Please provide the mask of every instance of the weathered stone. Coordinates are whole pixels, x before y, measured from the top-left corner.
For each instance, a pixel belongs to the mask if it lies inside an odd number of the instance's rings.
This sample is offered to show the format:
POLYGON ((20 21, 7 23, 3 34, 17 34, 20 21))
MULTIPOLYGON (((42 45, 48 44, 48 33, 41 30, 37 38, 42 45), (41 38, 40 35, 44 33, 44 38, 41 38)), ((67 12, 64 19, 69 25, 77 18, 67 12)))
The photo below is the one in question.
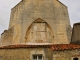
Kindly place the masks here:
POLYGON ((45 48, 30 48, 26 49, 28 48, 23 49, 25 48, 21 48, 19 49, 0 49, 0 60, 32 60, 33 53, 34 54, 43 54, 43 58, 45 58, 42 60, 72 60, 70 59, 74 60, 72 58, 76 57, 77 58, 78 57, 79 59, 80 53, 80 49, 78 50, 71 50, 57 51, 52 51, 48 48, 43 49, 45 48))
MULTIPOLYGON (((78 45, 76 46, 72 45, 69 47, 69 45, 68 45, 69 49, 68 50, 66 46, 66 51, 65 48, 66 44, 70 44, 71 36, 71 28, 68 14, 67 7, 59 1, 57 0, 22 0, 21 2, 16 5, 16 6, 12 8, 11 13, 9 28, 8 30, 4 31, 2 35, 1 34, 1 39, 0 56, 0 60, 34 60, 34 54, 37 55, 41 54, 42 55, 42 59, 41 60, 71 60, 71 59, 73 60, 73 58, 76 54, 76 57, 80 56, 80 50, 78 45), (62 51, 61 49, 60 44, 64 44, 62 45, 62 51), (72 46, 74 46, 74 50, 73 48, 70 48, 72 46), (52 45, 54 44, 55 46, 53 47, 52 45), (53 48, 55 50, 52 50, 52 46, 53 48), (3 46, 3 45, 7 45, 8 46, 3 46), (58 48, 61 50, 57 50, 58 48), (31 44, 28 43, 32 43, 33 44, 31 44), (29 45, 28 45, 26 44, 30 44, 29 45), (59 45, 55 45, 58 44, 59 44, 59 45), (23 46, 22 44, 23 42, 23 46), (57 46, 57 49, 56 48, 57 46)), ((37 59, 35 59, 36 60, 39 60, 39 56, 37 56, 37 59)), ((40 57, 41 59, 41 56, 40 57)))
POLYGON ((0 43, 1 41, 1 47, 3 45, 7 45, 12 44, 12 42, 14 31, 14 27, 12 27, 8 30, 6 30, 2 33, 0 43))
MULTIPOLYGON (((66 44, 70 43, 71 33, 69 33, 69 31, 71 32, 71 29, 69 19, 67 8, 66 6, 59 1, 57 0, 22 0, 21 2, 16 5, 16 6, 12 8, 11 12, 11 16, 10 21, 9 28, 14 27, 13 34, 13 38, 10 40, 12 40, 12 44, 17 44, 24 43, 24 44, 28 42, 26 41, 32 42, 28 39, 26 39, 29 37, 30 39, 31 35, 30 35, 27 37, 26 36, 26 32, 28 35, 29 31, 28 32, 29 28, 32 24, 34 22, 39 18, 44 21, 49 25, 52 32, 53 33, 47 34, 51 36, 49 40, 47 36, 46 38, 47 33, 38 33, 37 37, 35 32, 34 37, 32 40, 34 39, 35 41, 36 37, 40 40, 36 40, 36 42, 43 42, 43 40, 47 42, 44 43, 48 42, 47 43, 62 44, 66 44)), ((41 26, 37 26, 43 28, 42 31, 45 27, 43 25, 41 26)), ((3 43, 6 43, 7 46, 6 40, 7 42, 7 38, 3 43)), ((38 31, 40 29, 39 27, 38 31)), ((3 37, 2 40, 3 42, 3 37)))

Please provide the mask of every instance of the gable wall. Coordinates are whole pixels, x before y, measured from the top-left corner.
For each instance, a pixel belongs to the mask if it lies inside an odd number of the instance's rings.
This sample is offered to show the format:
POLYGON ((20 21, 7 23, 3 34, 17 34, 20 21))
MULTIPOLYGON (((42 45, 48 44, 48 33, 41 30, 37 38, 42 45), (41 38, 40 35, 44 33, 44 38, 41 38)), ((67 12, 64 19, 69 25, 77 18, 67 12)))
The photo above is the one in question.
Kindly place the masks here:
POLYGON ((10 22, 9 28, 12 28, 10 27, 14 26, 14 33, 13 40, 13 44, 18 43, 25 43, 25 38, 27 31, 29 27, 32 23, 33 22, 37 19, 39 18, 43 20, 48 23, 51 28, 53 32, 53 34, 54 40, 53 38, 52 43, 57 44, 68 44, 70 41, 70 34, 71 30, 69 29, 71 29, 69 19, 67 8, 67 7, 60 3, 59 1, 55 0, 40 0, 38 3, 38 0, 33 0, 35 1, 31 0, 22 0, 20 3, 13 8, 12 7, 10 22))

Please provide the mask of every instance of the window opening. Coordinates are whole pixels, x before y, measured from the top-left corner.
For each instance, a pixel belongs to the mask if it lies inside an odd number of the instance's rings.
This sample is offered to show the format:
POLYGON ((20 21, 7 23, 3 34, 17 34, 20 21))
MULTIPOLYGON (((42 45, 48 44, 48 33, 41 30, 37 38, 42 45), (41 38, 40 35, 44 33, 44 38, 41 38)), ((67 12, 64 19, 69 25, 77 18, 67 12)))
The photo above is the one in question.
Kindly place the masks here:
POLYGON ((39 55, 33 55, 33 60, 42 60, 42 55, 41 54, 39 55))
POLYGON ((78 60, 78 58, 73 58, 73 60, 78 60))

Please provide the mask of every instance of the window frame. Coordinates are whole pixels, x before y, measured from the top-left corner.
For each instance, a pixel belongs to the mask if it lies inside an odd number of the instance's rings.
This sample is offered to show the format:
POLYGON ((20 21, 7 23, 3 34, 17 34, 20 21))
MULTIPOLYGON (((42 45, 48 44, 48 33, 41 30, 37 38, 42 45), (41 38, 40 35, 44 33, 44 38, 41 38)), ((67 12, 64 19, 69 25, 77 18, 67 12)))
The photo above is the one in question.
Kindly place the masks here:
POLYGON ((32 60, 43 60, 43 55, 41 54, 33 54, 32 56, 32 60), (34 59, 34 56, 37 56, 37 59, 34 59), (41 56, 41 59, 38 58, 41 56))

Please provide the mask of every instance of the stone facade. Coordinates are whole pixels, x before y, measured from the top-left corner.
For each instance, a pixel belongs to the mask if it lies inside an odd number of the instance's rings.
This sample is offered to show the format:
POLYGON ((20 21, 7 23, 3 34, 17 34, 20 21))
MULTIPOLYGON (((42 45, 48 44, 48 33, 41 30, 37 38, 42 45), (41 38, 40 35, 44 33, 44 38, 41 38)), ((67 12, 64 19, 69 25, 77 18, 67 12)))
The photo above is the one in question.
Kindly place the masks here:
POLYGON ((11 13, 10 22, 8 30, 6 30, 1 34, 1 38, 0 45, 1 43, 0 52, 0 60, 80 60, 80 45, 70 44, 71 40, 71 29, 73 28, 71 28, 69 19, 67 7, 64 4, 57 0, 23 0, 16 5, 16 6, 11 9, 11 13))
MULTIPOLYGON (((46 48, 45 49, 43 48, 28 48, 30 49, 24 48, 26 49, 21 48, 19 49, 1 49, 0 52, 0 60, 32 60, 32 55, 35 54, 43 54, 45 60, 47 57, 46 58, 47 55, 47 54, 49 55, 50 54, 52 54, 50 52, 48 53, 46 54, 46 51, 47 52, 50 50, 46 48)), ((48 56, 48 60, 49 59, 52 59, 50 57, 52 56, 48 56)))
POLYGON ((5 45, 10 44, 12 44, 13 35, 14 31, 13 27, 8 30, 6 30, 2 33, 1 38, 1 44, 5 45))
POLYGON ((73 58, 79 58, 80 60, 80 49, 76 50, 78 49, 73 50, 69 50, 59 51, 53 51, 49 48, 44 48, 46 49, 42 48, 27 48, 29 49, 25 48, 22 48, 18 49, 0 49, 0 60, 33 60, 32 56, 35 54, 43 54, 43 60, 73 60, 73 58))
POLYGON ((53 60, 74 60, 74 58, 78 58, 78 60, 80 60, 80 49, 76 49, 74 50, 70 50, 58 51, 53 51, 53 60))
MULTIPOLYGON (((68 13, 67 7, 59 1, 57 0, 22 0, 21 2, 16 5, 16 6, 11 9, 11 16, 10 20, 9 29, 13 27, 14 30, 12 31, 15 32, 11 34, 13 35, 12 38, 9 39, 13 41, 12 42, 10 41, 11 42, 7 41, 10 43, 15 44, 21 44, 19 43, 25 44, 26 42, 26 33, 29 33, 26 31, 28 31, 31 24, 35 21, 40 18, 42 20, 46 22, 50 27, 52 32, 51 41, 53 44, 66 44, 70 43, 71 30, 69 18, 68 13)), ((4 43, 6 44, 4 45, 8 45, 10 44, 5 43, 6 41, 8 39, 5 40, 5 37, 0 40, 4 41, 2 44, 3 46, 4 44, 4 43)), ((44 35, 48 33, 40 33, 37 35, 41 34, 44 35)), ((10 32, 9 34, 9 31, 7 36, 9 36, 10 32)), ((1 34, 5 36, 5 32, 4 34, 1 34)), ((43 38, 46 39, 46 37, 43 38)), ((43 41, 42 38, 41 41, 43 41)), ((51 42, 46 42, 49 43, 51 42)))

